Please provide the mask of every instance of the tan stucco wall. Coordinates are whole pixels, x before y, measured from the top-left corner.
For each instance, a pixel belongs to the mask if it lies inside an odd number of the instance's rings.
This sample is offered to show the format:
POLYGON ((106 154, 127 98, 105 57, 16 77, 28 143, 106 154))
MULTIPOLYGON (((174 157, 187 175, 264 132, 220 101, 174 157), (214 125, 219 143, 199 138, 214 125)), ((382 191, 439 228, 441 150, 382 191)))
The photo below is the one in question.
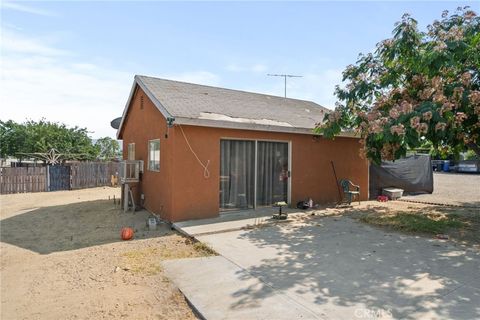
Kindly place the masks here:
POLYGON ((146 95, 138 87, 122 133, 125 159, 129 142, 136 142, 136 159, 145 161, 145 173, 136 191, 137 197, 142 191, 145 195, 145 208, 171 221, 205 218, 217 216, 219 209, 220 140, 224 138, 274 140, 291 142, 292 155, 291 186, 291 203, 294 207, 298 201, 310 197, 316 202, 324 204, 336 202, 339 196, 330 161, 334 161, 338 178, 348 178, 361 187, 361 200, 368 200, 368 161, 360 159, 358 138, 338 138, 331 140, 320 138, 315 139, 310 135, 213 128, 194 126, 182 126, 190 144, 201 160, 205 163, 209 160, 210 177, 206 179, 202 168, 188 147, 178 124, 170 129, 166 139, 166 121, 146 95), (160 172, 151 172, 147 170, 148 153, 148 140, 160 138, 160 172), (144 110, 140 109, 140 96, 144 94, 144 110))
POLYGON ((219 209, 220 139, 225 138, 271 140, 286 141, 291 142, 292 159, 291 182, 291 203, 294 207, 297 202, 310 197, 317 203, 335 203, 338 199, 338 192, 330 161, 334 162, 338 178, 348 178, 361 187, 361 200, 368 200, 368 168, 367 161, 359 158, 359 146, 358 139, 350 138, 338 138, 331 140, 320 138, 314 139, 311 135, 280 133, 187 126, 182 126, 185 133, 193 149, 204 163, 209 160, 210 179, 204 179, 204 171, 188 148, 178 126, 176 128, 175 167, 175 190, 173 196, 175 219, 181 220, 201 218, 218 215, 219 209))
POLYGON ((135 159, 144 161, 144 171, 141 182, 134 185, 134 193, 138 203, 140 200, 140 194, 143 193, 145 197, 144 206, 153 213, 160 214, 163 219, 171 220, 175 217, 169 216, 173 211, 173 204, 172 200, 173 190, 173 174, 174 170, 173 166, 174 144, 173 130, 169 130, 168 138, 165 138, 166 128, 166 121, 158 110, 138 86, 134 95, 130 109, 125 120, 122 134, 123 142, 123 158, 127 160, 128 143, 135 143, 135 159), (160 139, 160 172, 148 171, 148 141, 154 139, 160 139), (140 108, 142 95, 143 97, 143 109, 140 108))

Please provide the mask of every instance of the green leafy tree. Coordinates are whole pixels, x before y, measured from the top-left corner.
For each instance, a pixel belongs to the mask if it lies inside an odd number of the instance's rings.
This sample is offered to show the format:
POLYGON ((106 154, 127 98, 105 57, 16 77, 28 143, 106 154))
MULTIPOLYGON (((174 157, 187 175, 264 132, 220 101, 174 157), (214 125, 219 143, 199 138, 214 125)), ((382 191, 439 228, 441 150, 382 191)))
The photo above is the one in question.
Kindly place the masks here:
POLYGON ((344 87, 336 87, 336 95, 338 99, 335 110, 326 116, 323 123, 316 128, 316 132, 331 138, 346 130, 354 131, 360 136, 364 154, 377 164, 382 160, 392 160, 405 156, 407 150, 417 148, 428 140, 434 148, 444 153, 447 149, 455 154, 470 149, 480 156, 480 77, 479 73, 480 61, 480 19, 469 7, 459 8, 453 15, 444 10, 441 20, 434 21, 425 33, 418 30, 417 21, 406 13, 395 26, 392 38, 379 42, 375 52, 360 56, 355 65, 349 65, 343 73, 344 87))
POLYGON ((27 142, 25 126, 17 123, 11 120, 4 122, 0 120, 0 157, 5 158, 5 157, 14 155, 18 152, 21 152, 26 149, 27 142))
POLYGON ((109 137, 105 137, 98 139, 95 143, 95 147, 98 149, 99 153, 99 158, 103 160, 111 160, 116 158, 120 156, 120 146, 117 140, 113 139, 109 137))
POLYGON ((69 128, 64 124, 54 122, 50 122, 43 119, 37 122, 32 120, 21 123, 17 123, 11 120, 4 122, 0 120, 0 153, 1 157, 14 156, 21 158, 23 157, 17 153, 28 153, 47 152, 53 148, 64 154, 71 154, 73 158, 84 160, 89 159, 95 159, 98 155, 98 149, 92 144, 92 140, 89 138, 87 129, 77 127, 69 128))

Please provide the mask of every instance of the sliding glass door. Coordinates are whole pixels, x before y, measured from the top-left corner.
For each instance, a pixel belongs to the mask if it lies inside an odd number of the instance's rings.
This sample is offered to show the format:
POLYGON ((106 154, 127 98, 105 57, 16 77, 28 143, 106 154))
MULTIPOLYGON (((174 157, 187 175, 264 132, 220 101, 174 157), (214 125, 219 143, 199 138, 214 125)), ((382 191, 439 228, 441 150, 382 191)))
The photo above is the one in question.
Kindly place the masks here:
POLYGON ((257 206, 268 206, 279 201, 288 201, 288 180, 289 176, 288 149, 288 143, 284 142, 256 141, 232 140, 221 140, 220 151, 221 155, 220 164, 220 207, 222 210, 235 209, 246 209, 253 208, 257 206))

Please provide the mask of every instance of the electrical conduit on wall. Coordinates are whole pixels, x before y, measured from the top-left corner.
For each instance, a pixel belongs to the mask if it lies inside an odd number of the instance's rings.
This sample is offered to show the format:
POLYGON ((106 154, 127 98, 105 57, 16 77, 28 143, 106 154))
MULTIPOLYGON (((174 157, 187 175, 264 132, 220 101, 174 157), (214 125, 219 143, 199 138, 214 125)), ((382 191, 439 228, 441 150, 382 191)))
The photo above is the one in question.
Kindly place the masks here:
POLYGON ((187 144, 187 145, 192 153, 195 157, 198 162, 204 170, 204 178, 207 179, 210 177, 210 173, 208 169, 209 163, 210 165, 210 160, 207 160, 206 164, 203 163, 195 152, 191 146, 187 137, 184 132, 183 127, 180 125, 178 125, 187 144))

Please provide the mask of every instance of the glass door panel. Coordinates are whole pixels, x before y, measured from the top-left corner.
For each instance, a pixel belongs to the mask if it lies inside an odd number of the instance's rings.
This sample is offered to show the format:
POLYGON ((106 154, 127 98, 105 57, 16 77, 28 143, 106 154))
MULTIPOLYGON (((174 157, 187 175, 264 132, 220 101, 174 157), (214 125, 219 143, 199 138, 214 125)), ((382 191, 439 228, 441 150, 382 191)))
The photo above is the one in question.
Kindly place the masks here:
POLYGON ((289 166, 288 161, 288 143, 278 142, 257 141, 257 172, 256 205, 259 206, 266 206, 274 204, 276 202, 283 201, 287 202, 288 196, 288 181, 289 175, 288 170, 289 166))
POLYGON ((255 141, 227 140, 221 140, 220 145, 220 206, 221 210, 238 209, 248 209, 254 207, 255 179, 255 141))

